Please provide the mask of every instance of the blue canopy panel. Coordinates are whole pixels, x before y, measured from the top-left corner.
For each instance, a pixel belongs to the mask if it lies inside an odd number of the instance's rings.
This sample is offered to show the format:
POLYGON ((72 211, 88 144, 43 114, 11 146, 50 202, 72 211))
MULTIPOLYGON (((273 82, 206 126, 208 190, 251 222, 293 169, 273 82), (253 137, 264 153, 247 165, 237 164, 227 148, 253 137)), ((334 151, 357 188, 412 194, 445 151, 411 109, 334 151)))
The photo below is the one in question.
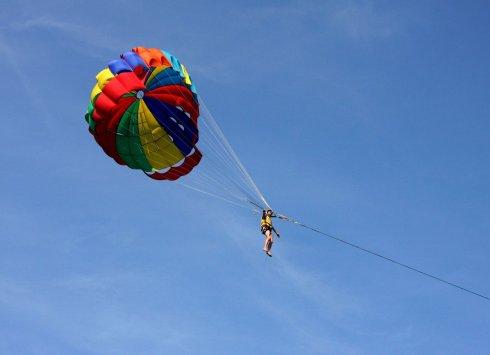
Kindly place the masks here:
POLYGON ((185 86, 179 73, 171 68, 167 68, 159 73, 151 80, 151 84, 147 88, 148 90, 152 90, 159 87, 163 86, 174 85, 180 85, 185 86))
POLYGON ((174 143, 184 156, 188 155, 198 140, 198 131, 191 119, 182 111, 171 105, 166 104, 160 100, 148 97, 145 97, 143 100, 155 118, 158 122, 172 138, 174 143))

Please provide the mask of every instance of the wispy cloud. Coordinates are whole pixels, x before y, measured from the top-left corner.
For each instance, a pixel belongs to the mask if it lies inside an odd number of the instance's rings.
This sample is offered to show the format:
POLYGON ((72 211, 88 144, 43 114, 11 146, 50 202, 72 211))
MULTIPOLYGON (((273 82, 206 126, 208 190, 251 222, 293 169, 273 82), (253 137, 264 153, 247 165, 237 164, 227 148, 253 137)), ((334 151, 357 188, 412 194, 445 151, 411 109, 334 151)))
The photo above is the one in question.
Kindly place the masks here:
MULTIPOLYGON (((225 33, 219 34, 222 42, 226 43, 228 51, 211 60, 203 58, 193 65, 193 71, 209 79, 227 83, 236 81, 238 75, 241 81, 268 77, 277 72, 282 73, 290 68, 292 64, 304 61, 304 54, 309 53, 316 48, 322 48, 338 41, 353 45, 363 44, 392 39, 406 31, 410 21, 416 21, 414 15, 402 14, 385 7, 376 6, 370 1, 351 1, 338 3, 305 1, 301 2, 292 1, 278 4, 250 6, 237 12, 233 12, 228 16, 230 20, 226 24, 232 34, 240 33, 250 41, 246 46, 246 66, 252 69, 250 75, 244 78, 236 69, 244 65, 244 44, 236 41, 225 33)), ((208 39, 206 45, 214 42, 208 39)))
POLYGON ((284 26, 288 29, 294 29, 294 35, 308 39, 312 37, 317 38, 331 37, 333 30, 339 35, 354 40, 370 40, 389 37, 401 32, 406 24, 406 14, 402 15, 379 6, 375 6, 373 1, 348 1, 339 3, 293 2, 271 6, 259 6, 250 8, 238 17, 255 24, 262 23, 278 26, 284 26), (311 32, 311 26, 305 26, 312 23, 316 23, 315 32, 311 32))
MULTIPOLYGON (((0 277, 0 307, 14 313, 18 319, 57 334, 74 348, 83 351, 111 353, 129 353, 132 347, 158 349, 162 350, 169 346, 174 349, 181 348, 194 333, 187 323, 169 313, 165 314, 152 315, 142 312, 138 314, 128 311, 125 298, 114 297, 120 288, 129 284, 138 285, 148 283, 148 276, 143 274, 112 273, 107 275, 83 275, 72 278, 44 282, 43 286, 56 291, 57 295, 53 300, 44 292, 39 292, 39 285, 23 283, 0 277), (86 309, 78 311, 73 308, 67 318, 65 306, 71 309, 79 299, 90 299, 90 304, 85 304, 86 309), (87 311, 92 308, 97 309, 97 312, 87 311), (61 296, 64 302, 59 302, 61 296)), ((3 349, 10 351, 14 349, 3 349)))
MULTIPOLYGON (((82 50, 88 48, 93 48, 111 51, 117 51, 124 47, 124 43, 113 36, 111 36, 98 29, 70 22, 66 22, 47 16, 41 16, 21 21, 14 22, 10 24, 10 28, 17 31, 25 31, 33 29, 41 29, 52 30, 57 32, 71 40, 64 43, 64 45, 78 48, 73 44, 83 45, 82 50)), ((82 51, 87 55, 99 57, 103 57, 103 55, 92 51, 82 51)))
MULTIPOLYGON (((17 79, 17 83, 21 86, 34 109, 42 119, 45 127, 51 134, 56 130, 52 114, 47 110, 48 105, 39 87, 27 74, 32 66, 32 48, 28 46, 28 41, 17 42, 13 40, 33 30, 39 30, 54 31, 67 40, 57 42, 86 56, 107 60, 106 50, 118 53, 124 46, 123 42, 97 29, 70 22, 61 21, 49 16, 40 16, 22 20, 17 19, 11 22, 4 22, 0 28, 0 48, 1 58, 10 69, 17 79)), ((38 37, 32 37, 29 41, 34 41, 38 37)))
POLYGON ((328 16, 330 24, 341 34, 353 40, 367 40, 380 39, 390 37, 402 31, 403 21, 401 21, 401 17, 382 9, 376 9, 370 2, 351 2, 333 10, 328 16))
POLYGON ((322 313, 330 319, 334 316, 340 321, 355 314, 356 315, 362 316, 365 311, 365 305, 360 301, 340 290, 326 284, 319 276, 314 273, 303 270, 295 266, 283 258, 279 257, 277 261, 277 269, 281 276, 287 280, 307 299, 310 304, 317 304, 321 315, 322 313))
POLYGON ((23 89, 36 111, 39 112, 45 126, 51 133, 54 129, 54 126, 51 121, 49 112, 47 111, 45 103, 41 96, 31 82, 22 67, 27 64, 23 62, 23 58, 16 53, 18 53, 15 47, 0 33, 0 56, 12 70, 12 71, 17 78, 17 81, 23 89))
POLYGON ((293 353, 316 353, 339 354, 356 354, 360 353, 356 346, 340 340, 334 335, 330 331, 326 331, 324 326, 316 327, 315 324, 317 320, 313 321, 299 311, 295 310, 294 307, 285 307, 269 299, 262 297, 256 297, 255 301, 257 302, 258 307, 267 313, 278 319, 280 323, 290 328, 290 334, 294 337, 295 341, 289 343, 292 348, 288 349, 293 353), (298 351, 293 351, 295 347, 298 351))

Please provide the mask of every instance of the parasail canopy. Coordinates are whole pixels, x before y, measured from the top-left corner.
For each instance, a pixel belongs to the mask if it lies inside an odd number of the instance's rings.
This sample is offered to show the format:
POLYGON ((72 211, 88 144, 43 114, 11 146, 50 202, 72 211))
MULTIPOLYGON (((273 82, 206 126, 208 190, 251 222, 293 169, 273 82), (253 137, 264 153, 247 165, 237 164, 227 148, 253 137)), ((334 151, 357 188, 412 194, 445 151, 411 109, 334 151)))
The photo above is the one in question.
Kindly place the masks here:
POLYGON ((168 52, 153 48, 136 47, 112 61, 96 75, 96 83, 91 92, 89 105, 85 118, 89 126, 89 130, 107 155, 114 159, 119 164, 144 171, 150 177, 160 180, 176 180, 188 173, 201 162, 202 154, 196 146, 199 139, 198 121, 199 113, 199 105, 195 88, 185 66, 175 57, 168 52))

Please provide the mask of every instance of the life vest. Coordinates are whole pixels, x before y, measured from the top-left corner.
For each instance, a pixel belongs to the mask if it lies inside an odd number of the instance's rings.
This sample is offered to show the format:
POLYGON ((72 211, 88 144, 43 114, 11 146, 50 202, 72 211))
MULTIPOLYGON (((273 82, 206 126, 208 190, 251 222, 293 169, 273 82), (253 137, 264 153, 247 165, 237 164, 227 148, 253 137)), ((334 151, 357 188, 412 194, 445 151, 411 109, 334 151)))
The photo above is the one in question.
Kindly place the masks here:
POLYGON ((266 215, 265 217, 261 219, 261 227, 265 227, 272 228, 272 220, 271 216, 266 215))

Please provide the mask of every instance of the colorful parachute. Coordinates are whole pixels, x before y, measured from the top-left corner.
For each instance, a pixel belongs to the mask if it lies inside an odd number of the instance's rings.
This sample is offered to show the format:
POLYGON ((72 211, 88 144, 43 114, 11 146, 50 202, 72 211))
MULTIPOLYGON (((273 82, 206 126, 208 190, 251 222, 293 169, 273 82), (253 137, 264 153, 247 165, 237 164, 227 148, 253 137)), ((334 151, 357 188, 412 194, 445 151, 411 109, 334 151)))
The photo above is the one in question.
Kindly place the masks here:
POLYGON ((96 75, 97 82, 92 91, 89 106, 85 118, 89 126, 89 130, 103 150, 119 164, 144 171, 150 177, 159 180, 175 180, 188 173, 200 162, 202 155, 196 146, 199 136, 198 126, 199 106, 196 90, 186 69, 174 56, 167 52, 152 48, 136 47, 110 62, 107 67, 96 75))

